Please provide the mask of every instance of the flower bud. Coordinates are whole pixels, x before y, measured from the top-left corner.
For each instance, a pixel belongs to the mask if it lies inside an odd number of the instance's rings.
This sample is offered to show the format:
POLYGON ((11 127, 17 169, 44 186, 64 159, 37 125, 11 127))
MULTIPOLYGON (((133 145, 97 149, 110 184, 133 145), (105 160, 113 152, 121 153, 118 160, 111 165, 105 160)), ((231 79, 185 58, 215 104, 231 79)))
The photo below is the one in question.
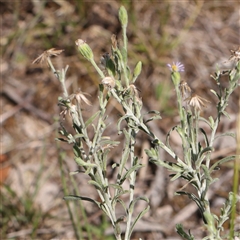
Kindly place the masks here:
POLYGON ((87 43, 83 40, 81 39, 79 39, 75 41, 75 43, 78 47, 78 49, 83 57, 84 57, 89 61, 93 60, 93 54, 92 50, 87 43))
POLYGON ((125 8, 126 7, 121 6, 119 10, 119 19, 121 23, 121 25, 126 27, 128 23, 128 17, 127 12, 125 8))
POLYGON ((171 78, 174 85, 177 86, 180 84, 181 76, 180 78, 180 73, 178 72, 172 72, 171 74, 171 78))
POLYGON ((136 66, 133 73, 133 77, 134 81, 132 82, 136 82, 135 81, 140 74, 142 69, 142 63, 143 62, 139 61, 136 66))

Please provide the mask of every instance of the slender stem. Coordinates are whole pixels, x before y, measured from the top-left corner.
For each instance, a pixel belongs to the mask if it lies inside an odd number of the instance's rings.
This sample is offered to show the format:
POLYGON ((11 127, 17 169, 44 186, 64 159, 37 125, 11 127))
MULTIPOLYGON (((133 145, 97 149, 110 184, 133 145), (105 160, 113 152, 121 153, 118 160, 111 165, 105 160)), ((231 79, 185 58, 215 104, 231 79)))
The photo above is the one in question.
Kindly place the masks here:
POLYGON ((180 115, 180 120, 181 124, 182 134, 180 135, 182 140, 183 152, 183 156, 187 156, 187 152, 189 148, 187 139, 186 138, 186 112, 182 105, 182 96, 178 85, 175 85, 175 90, 177 95, 178 111, 180 115))
POLYGON ((124 46, 126 53, 127 51, 127 36, 126 32, 127 26, 122 26, 122 30, 123 32, 122 33, 124 46))
MULTIPOLYGON (((130 161, 131 167, 135 165, 134 160, 135 136, 136 133, 135 132, 133 129, 129 129, 128 134, 129 132, 130 140, 130 161)), ((129 190, 130 194, 129 199, 129 207, 132 202, 134 198, 134 190, 136 178, 136 171, 133 171, 130 175, 129 190)), ((130 233, 132 218, 133 211, 128 211, 127 225, 126 228, 125 236, 125 240, 130 240, 130 233)))
POLYGON ((97 66, 96 62, 92 59, 91 61, 90 61, 93 66, 96 70, 102 79, 105 77, 105 76, 101 69, 97 66))
POLYGON ((236 159, 234 162, 234 166, 233 185, 233 200, 231 216, 230 221, 230 228, 229 239, 233 239, 234 237, 234 230, 236 215, 236 206, 235 204, 238 192, 239 183, 239 179, 240 161, 240 99, 239 97, 238 106, 239 104, 239 109, 237 123, 237 146, 236 159))
POLYGON ((52 71, 57 78, 60 82, 62 87, 63 93, 63 95, 66 99, 68 96, 68 94, 67 89, 65 84, 66 74, 67 71, 69 66, 67 65, 65 69, 62 69, 62 72, 58 73, 60 72, 56 71, 55 67, 54 67, 50 58, 49 56, 47 59, 47 61, 52 71))
POLYGON ((127 63, 128 61, 127 56, 128 58, 127 53, 127 35, 126 31, 127 29, 127 25, 122 25, 122 29, 123 43, 123 48, 125 52, 124 55, 125 55, 123 60, 122 58, 122 67, 124 75, 125 83, 127 88, 129 86, 129 82, 127 70, 127 63))

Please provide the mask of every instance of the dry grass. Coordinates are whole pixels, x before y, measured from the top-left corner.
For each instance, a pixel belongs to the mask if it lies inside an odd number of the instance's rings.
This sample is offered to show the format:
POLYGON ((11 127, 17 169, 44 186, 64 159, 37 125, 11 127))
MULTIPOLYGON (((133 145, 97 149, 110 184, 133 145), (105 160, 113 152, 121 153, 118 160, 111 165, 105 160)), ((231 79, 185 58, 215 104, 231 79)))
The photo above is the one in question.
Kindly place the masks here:
MULTIPOLYGON (((61 95, 61 87, 46 65, 39 66, 30 64, 36 57, 47 49, 53 48, 64 49, 64 53, 55 60, 59 68, 70 64, 68 76, 69 92, 72 92, 80 86, 82 91, 90 93, 93 107, 87 107, 86 117, 96 110, 94 103, 98 84, 98 77, 88 63, 78 56, 74 43, 77 38, 85 39, 92 48, 98 61, 103 53, 110 51, 110 38, 112 33, 120 35, 120 25, 117 19, 118 8, 121 4, 118 0, 98 3, 87 1, 83 3, 77 0, 65 1, 31 1, 0 1, 1 21, 1 108, 1 157, 8 160, 2 163, 2 167, 10 167, 8 177, 5 181, 14 191, 20 199, 27 193, 34 197, 32 207, 42 215, 35 227, 30 219, 17 225, 12 216, 11 222, 5 223, 4 232, 1 233, 4 238, 25 239, 49 239, 55 237, 59 239, 75 239, 65 206, 59 174, 58 153, 54 139, 58 124, 54 120, 58 115, 57 97, 61 95), (32 234, 34 226, 36 231, 32 234)), ((185 64, 184 78, 197 93, 215 104, 215 99, 209 90, 216 87, 210 77, 216 69, 216 63, 223 67, 230 63, 224 63, 230 55, 230 49, 235 49, 239 44, 239 1, 134 1, 125 4, 129 14, 129 38, 130 66, 134 66, 139 59, 143 62, 143 72, 137 84, 142 96, 145 107, 144 111, 154 109, 162 111, 163 120, 152 124, 157 134, 163 136, 177 121, 175 117, 175 94, 172 88, 166 64, 178 59, 185 64)), ((186 198, 173 196, 174 191, 182 186, 182 181, 169 183, 167 172, 147 164, 147 160, 142 156, 147 167, 139 173, 139 183, 136 190, 138 194, 145 194, 152 200, 152 210, 144 220, 145 222, 136 229, 135 238, 150 239, 178 239, 174 231, 174 223, 180 218, 184 225, 201 239, 203 233, 199 226, 199 217, 194 206, 186 198), (180 212, 185 205, 187 210, 180 212), (168 228, 164 235, 161 231, 168 228)), ((219 171, 223 176, 212 193, 212 202, 217 211, 222 200, 231 189, 232 165, 230 164, 219 171)), ((235 131, 239 95, 236 90, 227 109, 231 116, 231 121, 222 120, 221 131, 235 131)), ((235 152, 236 142, 228 140, 217 143, 214 158, 218 158, 235 152)), ((84 205, 91 224, 97 225, 101 224, 101 214, 90 205, 84 205)), ((67 154, 65 160, 66 174, 76 169, 70 147, 62 145, 67 154)), ((77 180, 82 195, 96 194, 88 185, 84 176, 78 175, 77 180)), ((145 135, 138 139, 140 156, 144 145, 149 145, 145 135)), ((113 101, 108 111, 114 111, 118 114, 118 107, 113 101)), ((213 110, 210 105, 204 114, 211 114, 213 110)), ((20 213, 24 216, 24 210, 18 205, 20 213)), ((111 157, 113 162, 117 154, 113 152, 111 157)), ((11 204, 23 204, 15 199, 11 204)), ((173 142, 178 145, 177 137, 173 142)), ((99 236, 95 239, 103 239, 99 236)))

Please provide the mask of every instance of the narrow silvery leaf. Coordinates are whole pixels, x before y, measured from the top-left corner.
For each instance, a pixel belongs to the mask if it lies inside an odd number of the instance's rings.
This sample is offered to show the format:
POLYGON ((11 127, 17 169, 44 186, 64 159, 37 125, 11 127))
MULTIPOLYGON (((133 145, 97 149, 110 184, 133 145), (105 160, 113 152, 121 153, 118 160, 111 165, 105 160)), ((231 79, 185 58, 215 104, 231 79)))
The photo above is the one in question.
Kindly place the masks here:
POLYGON ((100 186, 102 185, 97 182, 93 180, 89 180, 88 183, 94 185, 98 190, 103 191, 103 186, 100 186))
POLYGON ((130 238, 130 237, 138 220, 140 220, 146 212, 148 212, 150 208, 149 204, 145 209, 141 211, 135 219, 131 227, 129 234, 129 240, 130 238))
POLYGON ((86 162, 79 157, 75 158, 76 163, 80 166, 87 167, 93 167, 91 168, 96 167, 97 167, 97 165, 93 163, 89 162, 86 162))
POLYGON ((100 112, 101 111, 98 111, 88 119, 85 123, 85 128, 87 128, 91 123, 92 125, 92 123, 96 118, 97 117, 99 116, 100 112))
POLYGON ((94 203, 99 207, 100 207, 100 202, 97 201, 88 197, 79 196, 73 195, 70 195, 66 196, 62 199, 67 200, 81 200, 88 201, 94 203))
POLYGON ((210 115, 209 120, 211 124, 211 128, 213 129, 215 123, 213 117, 211 116, 210 115))
POLYGON ((134 83, 135 82, 137 78, 140 74, 142 70, 142 63, 140 60, 136 65, 133 72, 133 78, 132 82, 134 83))
POLYGON ((229 120, 230 118, 229 114, 225 111, 222 112, 229 120))
POLYGON ((205 122, 208 126, 212 128, 213 125, 212 125, 211 121, 209 121, 206 119, 202 117, 199 117, 199 120, 205 122))
POLYGON ((209 91, 211 92, 219 99, 220 99, 220 95, 215 91, 212 89, 209 91))
POLYGON ((86 137, 82 134, 76 134, 75 136, 74 134, 74 138, 75 140, 81 138, 86 137))
POLYGON ((193 240, 195 239, 193 235, 191 234, 187 234, 184 230, 182 225, 180 224, 176 224, 176 229, 178 234, 182 237, 184 238, 182 239, 193 240))
POLYGON ((131 202, 129 206, 129 212, 133 212, 135 204, 138 202, 136 201, 142 200, 148 203, 149 203, 149 199, 148 198, 144 196, 139 196, 141 197, 138 197, 131 202))
POLYGON ((199 130, 203 133, 205 141, 206 146, 209 146, 209 143, 207 135, 204 129, 203 128, 199 128, 199 130))
POLYGON ((235 139, 236 139, 236 134, 231 132, 225 132, 227 133, 220 134, 213 139, 215 140, 220 137, 227 136, 231 137, 235 139))
POLYGON ((233 160, 238 156, 235 155, 231 155, 233 156, 229 156, 217 161, 217 162, 214 163, 209 170, 211 172, 218 166, 226 162, 233 160))
POLYGON ((120 183, 122 183, 129 177, 131 173, 142 167, 142 164, 137 164, 139 165, 136 165, 132 167, 126 172, 122 178, 121 177, 120 183))

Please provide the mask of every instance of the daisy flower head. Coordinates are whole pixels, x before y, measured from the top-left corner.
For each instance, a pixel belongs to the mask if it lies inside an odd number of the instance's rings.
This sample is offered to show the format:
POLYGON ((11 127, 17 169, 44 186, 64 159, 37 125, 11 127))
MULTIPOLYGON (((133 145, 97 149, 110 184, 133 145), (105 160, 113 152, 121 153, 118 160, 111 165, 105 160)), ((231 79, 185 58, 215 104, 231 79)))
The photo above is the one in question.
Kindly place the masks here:
POLYGON ((173 62, 173 64, 167 64, 167 65, 171 71, 171 78, 174 85, 176 87, 178 86, 181 80, 180 73, 181 72, 185 71, 184 70, 184 65, 180 62, 173 62))
POLYGON ((173 62, 173 64, 167 64, 167 65, 171 71, 172 72, 183 72, 184 70, 184 65, 180 62, 175 62, 177 63, 173 62))

